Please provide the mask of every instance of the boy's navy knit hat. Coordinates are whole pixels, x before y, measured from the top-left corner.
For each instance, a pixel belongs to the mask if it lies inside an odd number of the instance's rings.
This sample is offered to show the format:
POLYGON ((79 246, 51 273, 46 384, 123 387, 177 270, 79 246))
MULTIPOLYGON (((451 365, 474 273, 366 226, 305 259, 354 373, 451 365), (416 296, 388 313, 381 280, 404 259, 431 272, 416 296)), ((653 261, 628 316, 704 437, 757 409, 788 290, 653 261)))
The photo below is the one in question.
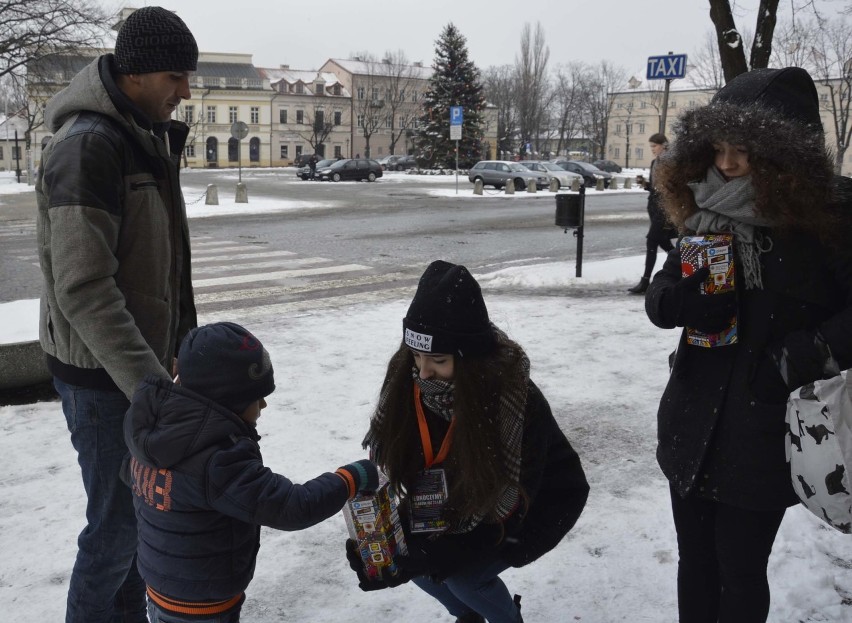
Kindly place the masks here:
POLYGON ((271 394, 275 389, 272 364, 268 353, 258 339, 242 326, 229 322, 220 322, 192 329, 184 338, 178 354, 178 369, 181 385, 229 409, 239 415, 253 402, 271 394))
POLYGON ((495 345, 495 337, 479 284, 464 266, 439 260, 430 264, 420 279, 417 290, 403 321, 404 341, 409 348, 422 352, 471 356, 486 354, 495 345))
POLYGON ((139 74, 169 71, 179 72, 186 71, 196 71, 199 52, 195 39, 185 23, 174 13, 160 7, 153 6, 138 9, 129 16, 118 32, 114 52, 115 64, 118 72, 124 74, 139 74))

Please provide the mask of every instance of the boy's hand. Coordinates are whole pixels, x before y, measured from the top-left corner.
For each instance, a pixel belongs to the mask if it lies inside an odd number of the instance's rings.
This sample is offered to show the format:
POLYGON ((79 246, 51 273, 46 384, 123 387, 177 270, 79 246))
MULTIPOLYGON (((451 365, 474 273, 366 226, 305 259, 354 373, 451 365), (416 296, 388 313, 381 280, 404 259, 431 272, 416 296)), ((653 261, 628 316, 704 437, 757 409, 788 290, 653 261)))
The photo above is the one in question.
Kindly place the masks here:
POLYGON ((346 552, 350 567, 356 572, 359 582, 359 588, 364 591, 372 591, 395 587, 400 585, 409 581, 413 576, 402 568, 399 569, 396 575, 385 574, 386 577, 381 579, 372 579, 367 577, 364 567, 364 564, 354 539, 347 539, 346 544, 346 552))
POLYGON ((335 473, 341 477, 347 485, 350 499, 360 492, 372 493, 378 488, 379 484, 378 470, 373 462, 367 459, 363 459, 352 463, 348 464, 338 468, 335 473))

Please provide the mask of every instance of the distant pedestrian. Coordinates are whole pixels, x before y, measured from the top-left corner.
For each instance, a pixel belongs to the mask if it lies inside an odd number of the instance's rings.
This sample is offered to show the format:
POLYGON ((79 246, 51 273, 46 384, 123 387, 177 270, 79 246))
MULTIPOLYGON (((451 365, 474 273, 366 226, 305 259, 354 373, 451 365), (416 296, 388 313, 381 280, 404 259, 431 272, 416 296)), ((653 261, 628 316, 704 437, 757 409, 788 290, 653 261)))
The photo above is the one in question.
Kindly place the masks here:
POLYGON ((316 171, 318 159, 317 155, 313 154, 310 158, 308 163, 310 171, 310 180, 314 180, 316 175, 316 171))
POLYGON ((40 341, 58 392, 81 470, 87 501, 86 526, 79 535, 76 562, 69 581, 66 623, 142 623, 146 618, 145 587, 135 565, 137 530, 130 490, 117 478, 126 449, 122 427, 131 394, 146 375, 170 378, 176 346, 197 321, 190 276, 189 231, 179 177, 180 158, 190 129, 184 123, 170 119, 180 102, 191 97, 189 79, 197 64, 198 50, 193 34, 174 12, 150 5, 133 11, 118 31, 114 53, 99 56, 46 104, 45 125, 53 135, 43 151, 41 173, 36 183, 38 207, 38 250, 44 285, 40 315, 40 341))
POLYGON ((647 209, 650 220, 650 224, 646 239, 646 252, 644 272, 638 284, 627 290, 632 294, 644 294, 648 287, 657 259, 657 251, 658 247, 667 253, 674 248, 671 239, 677 237, 677 231, 669 222, 659 202, 660 196, 654 186, 654 169, 659 157, 668 147, 668 141, 665 135, 661 133, 655 133, 649 139, 650 149, 654 157, 650 165, 649 176, 648 180, 640 179, 640 182, 649 193, 647 204, 647 209))

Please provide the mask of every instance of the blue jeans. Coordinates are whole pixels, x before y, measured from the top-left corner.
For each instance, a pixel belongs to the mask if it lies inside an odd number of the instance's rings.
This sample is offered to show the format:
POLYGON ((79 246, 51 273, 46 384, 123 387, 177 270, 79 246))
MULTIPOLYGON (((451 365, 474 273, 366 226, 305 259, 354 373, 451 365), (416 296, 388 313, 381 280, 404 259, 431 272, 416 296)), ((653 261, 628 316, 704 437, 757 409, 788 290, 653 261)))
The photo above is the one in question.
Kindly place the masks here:
POLYGON ((459 617, 475 612, 482 616, 490 623, 518 623, 522 621, 520 612, 506 586, 498 576, 512 565, 498 558, 490 558, 478 562, 461 572, 451 576, 439 584, 426 577, 419 577, 411 580, 421 589, 432 596, 445 606, 451 615, 459 617))
POLYGON ((239 623, 241 606, 235 610, 225 614, 213 615, 202 619, 196 618, 190 618, 166 612, 157 606, 153 601, 148 601, 148 614, 150 623, 239 623))
POLYGON ((130 403, 122 392, 94 390, 67 384, 54 377, 54 385, 60 396, 72 444, 76 450, 88 502, 86 511, 87 525, 78 537, 78 552, 69 585, 65 623, 146 623, 145 585, 136 568, 137 529, 131 491, 119 478, 120 465, 128 451, 123 438, 123 421, 130 403))

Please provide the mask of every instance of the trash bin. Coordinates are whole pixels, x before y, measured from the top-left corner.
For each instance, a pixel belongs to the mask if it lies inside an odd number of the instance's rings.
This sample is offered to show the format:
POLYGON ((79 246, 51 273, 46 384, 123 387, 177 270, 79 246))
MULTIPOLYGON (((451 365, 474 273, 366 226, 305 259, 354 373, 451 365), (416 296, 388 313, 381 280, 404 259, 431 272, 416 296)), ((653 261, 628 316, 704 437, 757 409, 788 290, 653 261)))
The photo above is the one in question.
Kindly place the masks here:
POLYGON ((578 228, 583 226, 584 218, 584 203, 581 195, 565 194, 558 194, 556 197, 556 202, 555 225, 566 229, 571 228, 578 228))

